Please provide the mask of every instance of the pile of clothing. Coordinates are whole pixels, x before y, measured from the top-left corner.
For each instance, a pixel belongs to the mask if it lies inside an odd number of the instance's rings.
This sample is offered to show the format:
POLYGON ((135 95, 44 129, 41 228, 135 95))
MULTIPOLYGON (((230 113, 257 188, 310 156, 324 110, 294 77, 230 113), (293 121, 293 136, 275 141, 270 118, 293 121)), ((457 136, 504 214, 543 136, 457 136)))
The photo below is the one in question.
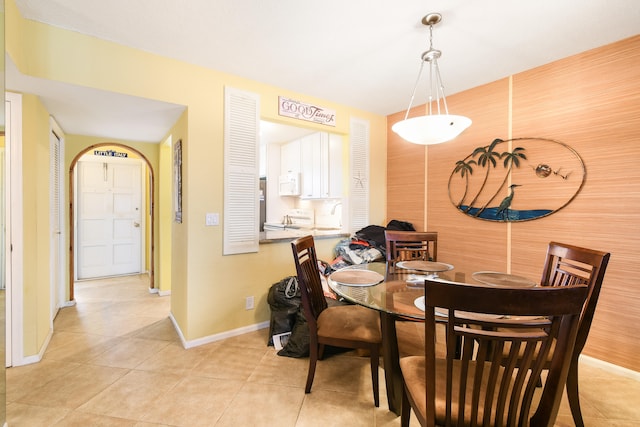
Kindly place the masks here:
MULTIPOLYGON (((270 287, 267 299, 271 310, 271 318, 268 345, 276 347, 278 355, 297 358, 308 356, 310 343, 309 330, 301 300, 301 294, 296 276, 290 276, 284 278, 270 287)), ((374 225, 370 225, 356 232, 351 239, 343 239, 337 245, 334 251, 335 259, 330 263, 318 259, 318 268, 324 295, 329 307, 348 303, 337 298, 336 294, 329 288, 327 278, 332 272, 351 265, 381 261, 386 258, 386 252, 385 229, 415 231, 413 225, 407 222, 392 220, 385 227, 374 225)))
POLYGON ((375 225, 371 225, 367 226, 355 233, 351 239, 342 239, 336 246, 334 253, 334 259, 329 265, 330 269, 335 271, 348 266, 379 261, 383 261, 386 257, 385 229, 393 230, 416 231, 411 223, 397 220, 391 220, 386 227, 375 225))

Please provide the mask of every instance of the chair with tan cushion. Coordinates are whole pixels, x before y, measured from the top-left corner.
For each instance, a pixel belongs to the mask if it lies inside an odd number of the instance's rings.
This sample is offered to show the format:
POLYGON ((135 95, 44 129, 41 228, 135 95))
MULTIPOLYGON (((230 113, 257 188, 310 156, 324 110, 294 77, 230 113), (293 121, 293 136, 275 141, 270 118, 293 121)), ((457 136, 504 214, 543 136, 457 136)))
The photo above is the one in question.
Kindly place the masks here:
POLYGON ((573 351, 566 385, 567 395, 575 425, 579 427, 584 426, 579 400, 578 381, 578 359, 586 343, 610 255, 609 253, 551 241, 548 246, 547 253, 541 280, 541 286, 561 287, 583 284, 588 286, 588 295, 581 313, 578 332, 575 347, 573 351))
POLYGON ((485 286, 447 283, 425 280, 425 336, 434 337, 436 322, 436 306, 441 316, 447 317, 446 338, 446 358, 436 357, 436 345, 433 339, 426 340, 424 355, 401 358, 400 363, 404 384, 401 425, 408 427, 412 408, 422 426, 449 425, 509 425, 551 426, 556 418, 575 342, 581 310, 587 294, 587 286, 519 288, 500 288, 485 286), (538 379, 554 344, 555 348, 544 387, 537 403, 532 405, 538 379), (462 341, 461 355, 456 356, 456 340, 462 341), (511 350, 504 360, 502 351, 506 346, 511 350))
MULTIPOLYGON (((395 264, 400 261, 420 260, 427 261, 437 261, 437 248, 438 232, 385 230, 386 259, 388 271, 393 272, 395 268, 395 264)), ((423 354, 424 348, 424 327, 421 322, 417 322, 410 319, 403 319, 396 322, 396 332, 399 356, 404 357, 408 355, 419 355, 423 354)))
POLYGON ((382 341, 380 325, 380 316, 376 311, 357 305, 344 305, 328 307, 323 291, 319 271, 313 236, 305 236, 291 242, 292 249, 300 288, 304 313, 309 326, 310 338, 310 356, 308 374, 305 389, 306 393, 310 393, 314 377, 317 361, 322 358, 325 345, 354 349, 365 349, 369 351, 373 392, 375 406, 379 407, 379 387, 378 372, 380 349, 382 341))

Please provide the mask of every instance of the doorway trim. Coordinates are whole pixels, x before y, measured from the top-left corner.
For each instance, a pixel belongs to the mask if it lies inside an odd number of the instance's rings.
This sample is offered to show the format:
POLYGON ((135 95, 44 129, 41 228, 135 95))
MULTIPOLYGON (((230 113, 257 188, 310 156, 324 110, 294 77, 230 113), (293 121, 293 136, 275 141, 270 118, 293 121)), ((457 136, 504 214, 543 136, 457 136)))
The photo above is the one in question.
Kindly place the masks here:
POLYGON ((149 252, 149 290, 153 293, 157 292, 154 282, 155 274, 154 251, 154 244, 155 214, 154 209, 155 181, 153 168, 147 157, 143 153, 128 145, 114 142, 105 142, 88 146, 77 154, 70 163, 69 170, 69 246, 70 250, 69 257, 69 300, 74 302, 74 277, 75 249, 74 245, 75 233, 74 201, 75 193, 75 183, 73 177, 74 170, 79 159, 85 154, 99 147, 106 146, 112 146, 121 147, 131 151, 138 155, 145 163, 149 172, 149 185, 150 189, 149 200, 150 231, 149 252))

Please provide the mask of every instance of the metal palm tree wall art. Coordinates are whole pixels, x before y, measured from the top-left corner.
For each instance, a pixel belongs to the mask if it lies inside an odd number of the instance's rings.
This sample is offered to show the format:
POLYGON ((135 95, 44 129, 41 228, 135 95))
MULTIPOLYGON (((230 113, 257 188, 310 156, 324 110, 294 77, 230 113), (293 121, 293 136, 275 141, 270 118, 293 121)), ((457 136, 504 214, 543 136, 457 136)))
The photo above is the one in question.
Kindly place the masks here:
POLYGON ((462 213, 473 218, 491 221, 504 222, 526 221, 540 218, 550 215, 568 205, 576 196, 584 184, 586 177, 586 169, 583 161, 575 150, 562 142, 543 138, 517 138, 508 140, 496 139, 488 145, 475 148, 472 153, 456 163, 449 179, 448 187, 449 197, 453 205, 462 213))

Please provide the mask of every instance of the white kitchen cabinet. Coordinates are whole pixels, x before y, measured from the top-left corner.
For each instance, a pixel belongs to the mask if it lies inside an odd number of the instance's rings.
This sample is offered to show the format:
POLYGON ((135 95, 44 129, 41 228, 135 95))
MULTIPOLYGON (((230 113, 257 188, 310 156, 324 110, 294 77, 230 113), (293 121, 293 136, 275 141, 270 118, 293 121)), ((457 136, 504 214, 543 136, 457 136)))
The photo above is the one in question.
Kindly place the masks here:
POLYGON ((341 198, 342 194, 342 140, 340 136, 323 132, 319 132, 300 139, 300 168, 302 183, 300 198, 309 199, 341 198))
POLYGON ((297 174, 301 172, 301 163, 300 140, 294 140, 280 146, 280 175, 297 174))
POLYGON ((309 199, 314 198, 321 198, 321 147, 321 133, 316 133, 305 137, 300 140, 300 152, 301 156, 300 163, 302 179, 301 197, 309 199))
POLYGON ((343 162, 342 137, 334 134, 329 134, 329 148, 328 152, 329 166, 329 198, 341 198, 342 196, 343 177, 342 168, 343 162))
POLYGON ((300 176, 300 197, 304 199, 342 198, 342 136, 331 134, 325 132, 318 132, 280 145, 280 176, 300 176))

